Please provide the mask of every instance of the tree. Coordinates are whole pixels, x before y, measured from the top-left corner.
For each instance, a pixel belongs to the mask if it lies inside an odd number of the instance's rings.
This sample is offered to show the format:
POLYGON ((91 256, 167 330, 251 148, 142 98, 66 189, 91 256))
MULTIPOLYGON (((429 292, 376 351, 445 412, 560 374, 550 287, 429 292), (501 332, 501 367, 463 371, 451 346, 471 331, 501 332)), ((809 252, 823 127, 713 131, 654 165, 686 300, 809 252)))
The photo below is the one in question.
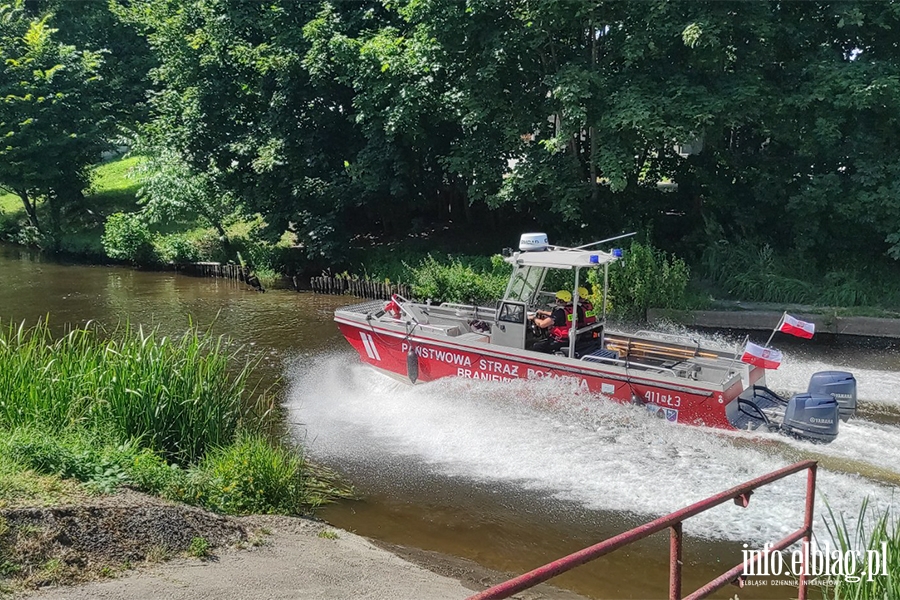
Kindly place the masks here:
POLYGON ((353 155, 359 140, 345 112, 353 101, 342 87, 331 82, 312 83, 303 60, 310 44, 303 36, 303 27, 315 16, 316 4, 279 0, 265 4, 235 0, 193 0, 176 5, 166 1, 151 0, 133 4, 125 16, 143 30, 160 62, 151 74, 158 90, 151 100, 153 119, 141 131, 152 158, 149 168, 158 170, 160 176, 150 179, 164 185, 146 187, 146 201, 156 209, 173 202, 202 215, 221 228, 222 207, 247 213, 263 212, 273 235, 279 237, 288 226, 296 231, 312 257, 336 253, 342 245, 345 229, 339 223, 345 205, 355 202, 345 164, 353 155), (177 196, 166 192, 179 178, 185 180, 177 196))
POLYGON ((186 197, 159 191, 155 206, 181 197, 200 214, 211 215, 235 208, 263 214, 276 234, 288 226, 299 233, 311 256, 336 254, 352 234, 380 229, 396 236, 418 221, 463 220, 473 231, 490 211, 546 228, 558 238, 596 237, 630 228, 654 231, 659 246, 697 252, 717 242, 715 231, 734 241, 767 244, 819 268, 851 254, 900 257, 900 147, 894 142, 900 134, 900 57, 894 35, 900 26, 900 4, 842 1, 728 3, 712 0, 648 0, 644 2, 561 0, 338 0, 317 2, 216 0, 132 0, 121 11, 142 28, 160 65, 154 71, 153 121, 144 131, 161 166, 185 181, 186 197), (657 184, 667 179, 677 191, 660 193, 657 184))
POLYGON ((50 15, 34 18, 27 16, 18 3, 0 5, 0 139, 0 186, 18 195, 33 226, 39 230, 44 230, 37 211, 38 202, 43 199, 49 210, 51 232, 58 229, 62 212, 83 200, 82 190, 89 184, 88 166, 98 159, 111 126, 97 73, 101 63, 100 55, 55 42, 55 30, 49 27, 50 15))

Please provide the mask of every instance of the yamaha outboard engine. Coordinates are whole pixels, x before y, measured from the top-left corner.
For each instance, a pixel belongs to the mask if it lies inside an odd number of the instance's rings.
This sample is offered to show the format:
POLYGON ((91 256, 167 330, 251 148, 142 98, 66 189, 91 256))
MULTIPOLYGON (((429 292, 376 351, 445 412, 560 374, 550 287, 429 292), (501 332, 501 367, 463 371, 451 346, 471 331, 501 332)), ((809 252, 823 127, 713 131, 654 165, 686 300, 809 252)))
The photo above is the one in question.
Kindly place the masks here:
POLYGON ((751 386, 725 407, 726 416, 733 427, 740 430, 760 430, 779 431, 800 438, 816 442, 829 443, 837 437, 840 419, 845 421, 855 414, 857 407, 857 394, 856 381, 852 373, 841 371, 823 371, 813 374, 806 393, 796 395, 787 400, 765 386, 757 385, 751 386))
POLYGON ((800 438, 827 443, 832 441, 837 437, 840 414, 840 408, 838 402, 831 395, 815 395, 807 393, 796 395, 790 399, 785 410, 782 426, 784 432, 800 438))
POLYGON ((813 374, 810 380, 807 393, 814 396, 829 395, 836 400, 840 408, 840 419, 846 421, 852 416, 854 416, 857 409, 857 389, 855 377, 850 372, 836 371, 824 371, 813 374))

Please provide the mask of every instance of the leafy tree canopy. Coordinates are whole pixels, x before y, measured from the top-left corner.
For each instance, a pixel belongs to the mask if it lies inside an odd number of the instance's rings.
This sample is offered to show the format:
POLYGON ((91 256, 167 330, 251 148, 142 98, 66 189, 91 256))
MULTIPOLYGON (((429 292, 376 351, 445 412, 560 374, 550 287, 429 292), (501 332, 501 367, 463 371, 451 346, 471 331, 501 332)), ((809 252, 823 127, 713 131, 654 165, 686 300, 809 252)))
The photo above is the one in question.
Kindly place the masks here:
POLYGON ((19 4, 0 4, 0 140, 0 185, 20 196, 34 226, 40 229, 35 202, 42 197, 50 207, 51 227, 58 228, 61 211, 80 202, 82 190, 89 184, 87 167, 98 159, 112 124, 102 94, 102 83, 97 74, 101 64, 101 56, 95 52, 80 50, 57 41, 56 30, 50 26, 52 16, 30 17, 19 4))

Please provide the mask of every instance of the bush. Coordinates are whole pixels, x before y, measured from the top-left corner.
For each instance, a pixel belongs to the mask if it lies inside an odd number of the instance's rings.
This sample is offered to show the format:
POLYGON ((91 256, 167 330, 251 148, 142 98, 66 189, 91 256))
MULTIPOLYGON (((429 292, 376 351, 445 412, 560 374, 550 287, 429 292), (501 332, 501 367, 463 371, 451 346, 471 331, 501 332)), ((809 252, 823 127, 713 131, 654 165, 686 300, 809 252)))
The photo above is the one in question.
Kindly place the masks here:
POLYGON ((108 256, 113 259, 129 261, 135 264, 150 264, 157 261, 152 242, 152 236, 146 223, 135 213, 123 213, 119 212, 111 215, 107 218, 102 239, 103 248, 108 256))
POLYGON ((785 263, 775 253, 769 245, 757 246, 751 243, 732 244, 724 241, 716 245, 709 246, 704 252, 703 261, 707 276, 713 281, 722 286, 726 292, 742 299, 766 302, 789 303, 809 302, 814 298, 815 294, 812 284, 807 281, 791 276, 785 263))
MULTIPOLYGON (((673 256, 671 258, 664 252, 651 246, 634 241, 622 259, 610 266, 609 279, 610 308, 614 314, 629 320, 645 321, 648 308, 682 308, 686 302, 686 289, 689 278, 689 269, 684 261, 673 256)), ((595 278, 595 290, 602 287, 602 279, 598 287, 596 280, 597 274, 590 276, 595 278)))
POLYGON ((779 255, 768 245, 746 241, 734 243, 723 240, 704 249, 702 260, 703 275, 730 295, 740 299, 760 302, 813 304, 823 306, 855 307, 876 305, 893 308, 900 306, 900 296, 894 283, 899 273, 897 265, 871 261, 865 264, 855 263, 856 257, 847 257, 848 265, 829 263, 827 269, 793 255, 779 255))
POLYGON ((188 233, 176 233, 165 235, 157 235, 153 242, 156 253, 162 262, 180 264, 197 262, 203 259, 198 243, 188 233))
POLYGON ((131 485, 142 491, 158 495, 169 499, 187 501, 186 492, 188 485, 188 472, 174 463, 168 464, 161 456, 149 449, 144 448, 134 455, 125 466, 131 485))
POLYGON ((510 266, 498 256, 493 259, 489 269, 478 269, 457 259, 450 259, 448 263, 439 262, 429 254, 417 267, 410 267, 414 295, 421 299, 429 298, 437 302, 456 302, 465 303, 495 300, 501 296, 509 278, 510 266))
POLYGON ((217 450, 207 455, 199 466, 194 481, 202 505, 214 510, 230 514, 266 513, 271 514, 301 514, 322 503, 324 498, 311 493, 307 485, 307 463, 298 449, 274 444, 259 435, 243 433, 232 445, 217 450))
POLYGON ((90 488, 108 493, 129 480, 125 467, 138 450, 134 444, 126 444, 119 446, 109 446, 101 444, 85 432, 71 432, 64 434, 52 434, 33 428, 20 428, 12 431, 0 446, 5 457, 38 473, 74 479, 88 484, 90 488))

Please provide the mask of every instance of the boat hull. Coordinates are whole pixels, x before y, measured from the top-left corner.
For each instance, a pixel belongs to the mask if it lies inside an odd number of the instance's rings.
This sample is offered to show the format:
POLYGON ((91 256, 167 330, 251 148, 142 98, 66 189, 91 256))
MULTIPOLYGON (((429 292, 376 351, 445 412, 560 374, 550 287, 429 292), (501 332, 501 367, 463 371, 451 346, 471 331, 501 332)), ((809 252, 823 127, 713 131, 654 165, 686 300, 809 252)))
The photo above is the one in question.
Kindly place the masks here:
MULTIPOLYGON (((745 383, 739 380, 728 387, 703 386, 689 380, 632 374, 626 369, 531 352, 516 354, 511 350, 483 344, 467 344, 454 342, 451 337, 440 339, 411 335, 375 325, 370 322, 360 323, 336 319, 343 335, 359 354, 362 361, 379 369, 404 377, 410 374, 410 352, 414 355, 415 382, 428 382, 447 377, 456 377, 492 381, 507 381, 515 379, 547 379, 566 378, 583 391, 601 395, 619 402, 642 404, 658 418, 673 422, 729 429, 734 429, 726 416, 725 406, 745 389, 745 383)), ((760 378, 762 370, 751 370, 749 384, 760 378)))

